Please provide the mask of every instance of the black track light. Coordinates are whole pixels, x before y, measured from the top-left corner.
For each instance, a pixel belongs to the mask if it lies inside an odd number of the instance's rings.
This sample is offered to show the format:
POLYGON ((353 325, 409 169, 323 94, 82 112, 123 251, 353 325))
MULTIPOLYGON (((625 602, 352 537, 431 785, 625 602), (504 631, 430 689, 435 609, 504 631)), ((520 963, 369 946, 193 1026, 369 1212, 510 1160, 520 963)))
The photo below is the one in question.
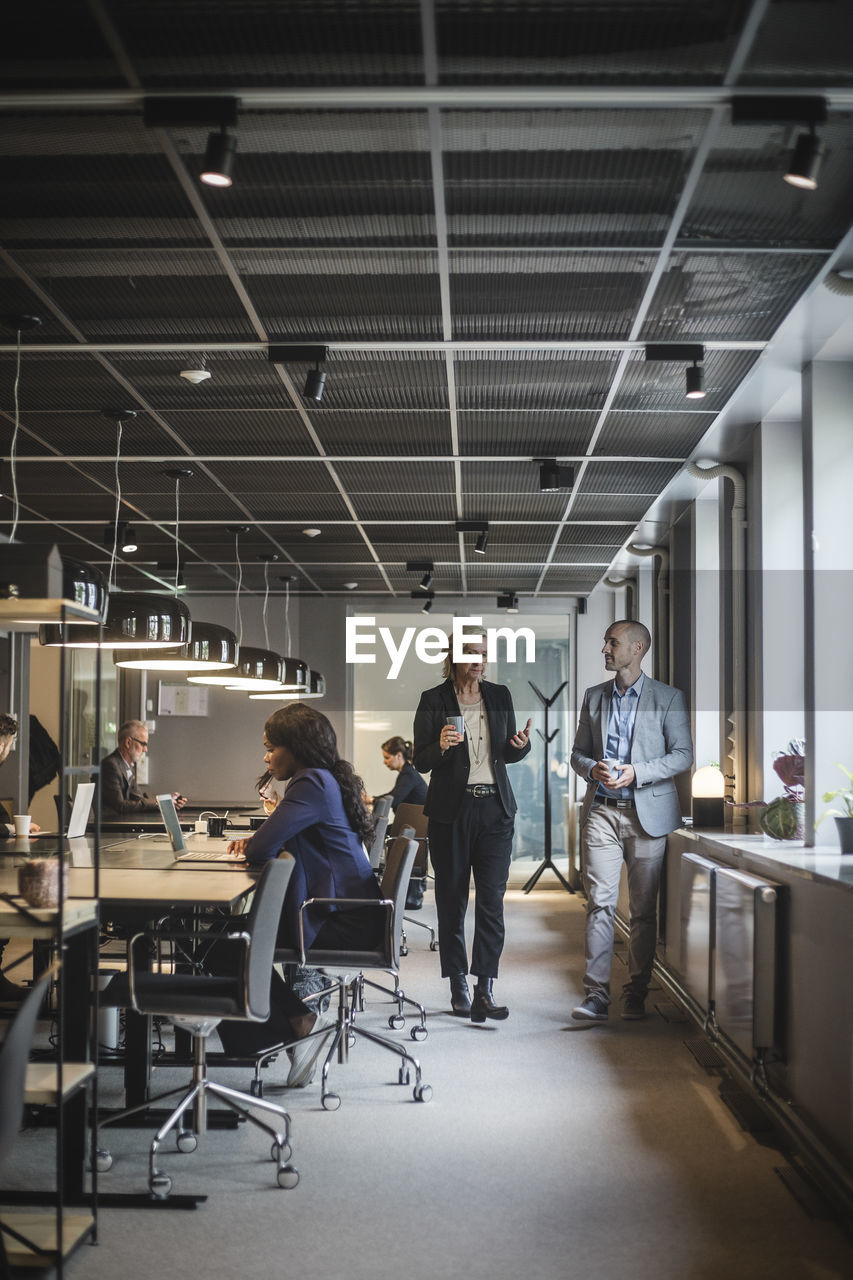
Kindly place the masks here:
POLYGON ((430 613, 432 609, 433 601, 432 597, 430 597, 425 600, 421 609, 421 613, 426 614, 430 613))
POLYGON ((516 593, 512 591, 507 591, 497 597, 497 608, 504 609, 509 613, 518 613, 518 597, 516 593))
POLYGON ((423 575, 420 581, 420 586, 424 591, 428 591, 432 587, 433 581, 433 570, 427 570, 423 575))
POLYGON ((207 185, 223 188, 232 186, 232 171, 237 142, 236 137, 224 127, 218 132, 211 132, 208 137, 206 151, 200 176, 200 180, 207 185))
POLYGON ((574 471, 573 467, 560 466, 555 459, 545 459, 540 462, 539 481, 540 492, 557 492, 561 490, 572 490, 574 483, 574 471))
POLYGON ((313 369, 308 371, 303 392, 304 397, 312 399, 318 403, 322 401, 325 387, 326 377, 326 372, 319 369, 319 366, 313 369))
POLYGON ((138 550, 138 543, 132 526, 128 523, 123 523, 119 525, 118 544, 122 552, 126 554, 130 554, 138 550))
POLYGON ((704 398, 706 394, 704 386, 704 372, 701 366, 695 363, 686 369, 686 388, 685 393, 687 398, 696 399, 704 398))
POLYGON ((818 185, 818 176, 825 150, 825 144, 816 134, 812 125, 809 133, 802 134, 798 137, 787 172, 784 175, 784 180, 791 185, 804 190, 815 190, 818 185))
POLYGON ((485 555, 487 549, 489 537, 488 529, 484 529, 479 535, 475 544, 474 551, 481 555, 485 555))

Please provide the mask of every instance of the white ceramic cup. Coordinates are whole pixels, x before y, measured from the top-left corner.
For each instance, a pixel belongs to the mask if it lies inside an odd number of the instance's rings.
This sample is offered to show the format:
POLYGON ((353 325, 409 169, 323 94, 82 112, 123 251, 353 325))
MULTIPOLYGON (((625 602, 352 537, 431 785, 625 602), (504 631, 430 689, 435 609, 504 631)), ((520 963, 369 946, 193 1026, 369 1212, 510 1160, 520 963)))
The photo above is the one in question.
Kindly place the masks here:
POLYGON ((618 775, 622 767, 619 761, 616 759, 609 758, 602 762, 606 767, 611 775, 618 775))
POLYGON ((14 814, 13 819, 16 836, 23 837, 28 837, 30 833, 31 821, 30 815, 26 814, 14 814))

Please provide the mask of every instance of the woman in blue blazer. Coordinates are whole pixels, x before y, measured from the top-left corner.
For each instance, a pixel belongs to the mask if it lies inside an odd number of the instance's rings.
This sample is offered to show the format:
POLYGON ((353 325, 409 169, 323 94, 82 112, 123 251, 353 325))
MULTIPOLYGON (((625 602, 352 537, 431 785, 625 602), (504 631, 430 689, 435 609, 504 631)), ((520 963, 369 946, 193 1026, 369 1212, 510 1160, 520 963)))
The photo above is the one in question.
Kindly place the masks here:
MULTIPOLYGON (((335 732, 327 718, 308 704, 294 702, 279 709, 267 720, 264 731, 265 765, 273 779, 288 783, 283 799, 251 838, 231 841, 228 851, 251 866, 261 866, 286 849, 296 862, 286 893, 278 936, 280 947, 299 947, 299 906, 309 898, 381 899, 365 847, 372 839, 372 822, 363 802, 363 785, 350 764, 338 756, 335 732)), ((318 1034, 323 1028, 323 1017, 305 1004, 275 975, 272 990, 273 1013, 270 1028, 260 1023, 263 1045, 301 1039, 314 1033, 303 1047, 293 1049, 293 1067, 287 1080, 290 1085, 308 1083, 328 1037, 318 1034)), ((304 937, 305 948, 315 945, 324 949, 367 949, 378 944, 384 923, 383 912, 360 909, 349 913, 329 908, 305 912, 304 937)), ((222 1023, 219 1036, 233 1024, 222 1023)))

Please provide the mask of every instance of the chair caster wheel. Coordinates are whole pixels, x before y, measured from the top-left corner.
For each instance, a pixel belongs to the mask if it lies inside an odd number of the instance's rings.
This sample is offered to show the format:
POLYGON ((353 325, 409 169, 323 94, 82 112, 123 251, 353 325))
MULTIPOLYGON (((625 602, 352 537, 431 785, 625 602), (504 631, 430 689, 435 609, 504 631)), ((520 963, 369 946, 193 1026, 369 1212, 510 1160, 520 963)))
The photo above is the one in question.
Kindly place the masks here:
POLYGON ((424 1083, 419 1083, 414 1087, 413 1096, 415 1101, 424 1103, 430 1101, 432 1097, 432 1087, 424 1083))
POLYGON ((292 1150, 290 1144, 286 1141, 280 1143, 277 1141, 272 1144, 271 1151, 271 1159, 276 1162, 283 1164, 289 1160, 292 1154, 292 1150))
POLYGON ((402 1085, 408 1085, 410 1082, 410 1072, 407 1066, 401 1066, 398 1075, 398 1082, 402 1085))
POLYGON ((412 1028, 410 1035, 413 1041, 421 1041, 426 1039, 428 1035, 428 1029, 423 1024, 419 1024, 412 1028))
POLYGON ((399 950, 400 957, 404 957, 408 955, 408 948, 406 944, 401 944, 399 950))
POLYGON ((330 1111, 335 1111, 339 1109, 341 1105, 341 1100, 340 1096, 334 1093, 326 1093, 322 1099, 322 1105, 325 1110, 330 1111))
POLYGON ((388 1017, 388 1024, 389 1028, 396 1030, 402 1029, 405 1025, 405 1017, 401 1014, 397 1013, 388 1017))
POLYGON ((95 1167, 98 1173, 106 1173, 113 1167, 113 1158, 109 1150, 103 1149, 97 1149, 95 1156, 95 1167))
POLYGON ((438 949, 437 941, 431 940, 429 944, 429 950, 435 953, 438 949))
POLYGON ((162 1173, 155 1173, 149 1177, 149 1190, 152 1196, 157 1199, 167 1199, 172 1189, 172 1180, 169 1175, 162 1173))
POLYGON ((199 1144, 196 1136, 191 1130, 181 1130, 176 1137, 176 1144, 179 1151, 186 1154, 194 1152, 199 1144))
POLYGON ((263 1082, 259 1079, 252 1079, 250 1086, 250 1090, 251 1096, 257 1097, 259 1098, 263 1096, 263 1082))
POLYGON ((293 1189, 298 1185, 300 1178, 298 1171, 292 1165, 287 1165, 278 1169, 277 1174, 277 1180, 278 1186, 284 1189, 293 1189))

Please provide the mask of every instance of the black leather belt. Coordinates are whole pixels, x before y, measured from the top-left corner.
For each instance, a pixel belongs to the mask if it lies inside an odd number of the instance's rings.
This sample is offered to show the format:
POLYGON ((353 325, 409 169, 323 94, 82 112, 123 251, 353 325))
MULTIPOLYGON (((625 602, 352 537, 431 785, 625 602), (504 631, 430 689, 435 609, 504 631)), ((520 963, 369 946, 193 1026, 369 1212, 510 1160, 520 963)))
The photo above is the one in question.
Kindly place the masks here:
POLYGON ((470 786, 466 786, 466 792, 476 798, 481 798, 497 794, 498 789, 496 785, 478 784, 470 786))
POLYGON ((635 802, 630 799, 626 799, 611 797, 596 797, 592 804, 597 805, 604 805, 619 809, 635 808, 635 802))

